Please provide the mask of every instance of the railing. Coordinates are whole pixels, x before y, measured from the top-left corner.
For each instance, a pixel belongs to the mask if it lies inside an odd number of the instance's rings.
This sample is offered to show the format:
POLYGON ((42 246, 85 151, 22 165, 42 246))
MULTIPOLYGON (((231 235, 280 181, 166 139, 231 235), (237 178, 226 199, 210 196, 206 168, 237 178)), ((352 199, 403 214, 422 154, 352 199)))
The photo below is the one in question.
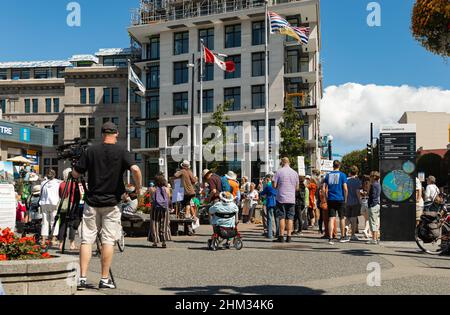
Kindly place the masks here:
MULTIPOLYGON (((157 24, 172 21, 219 14, 241 11, 241 10, 264 7, 264 0, 206 0, 201 2, 189 1, 171 1, 169 0, 164 3, 148 2, 144 3, 141 8, 131 10, 131 24, 134 25, 157 24), (152 8, 149 6, 155 6, 152 8)), ((272 5, 293 2, 299 2, 304 0, 271 0, 272 5)))

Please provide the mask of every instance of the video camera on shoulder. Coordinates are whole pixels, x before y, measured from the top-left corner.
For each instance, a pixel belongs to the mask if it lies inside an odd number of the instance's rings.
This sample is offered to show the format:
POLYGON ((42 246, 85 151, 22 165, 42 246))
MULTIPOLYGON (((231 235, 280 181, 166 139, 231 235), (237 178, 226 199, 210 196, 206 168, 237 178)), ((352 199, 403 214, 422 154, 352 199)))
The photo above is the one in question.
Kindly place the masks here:
POLYGON ((59 160, 71 160, 73 166, 79 160, 85 150, 90 146, 90 143, 87 139, 75 138, 73 142, 62 145, 57 148, 57 155, 59 160))

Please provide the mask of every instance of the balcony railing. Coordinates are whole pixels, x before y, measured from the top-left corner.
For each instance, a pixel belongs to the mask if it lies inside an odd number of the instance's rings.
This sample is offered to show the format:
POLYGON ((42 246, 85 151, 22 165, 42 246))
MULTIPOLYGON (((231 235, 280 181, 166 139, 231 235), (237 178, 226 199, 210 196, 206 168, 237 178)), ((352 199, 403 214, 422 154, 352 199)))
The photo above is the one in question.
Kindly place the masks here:
MULTIPOLYGON (((131 24, 134 26, 138 25, 155 24, 178 20, 188 19, 203 16, 208 16, 220 14, 240 11, 248 9, 264 7, 264 0, 210 0, 196 1, 170 0, 164 1, 150 0, 141 0, 141 8, 131 10, 131 24)), ((304 0, 271 0, 272 5, 293 2, 299 2, 304 0)))

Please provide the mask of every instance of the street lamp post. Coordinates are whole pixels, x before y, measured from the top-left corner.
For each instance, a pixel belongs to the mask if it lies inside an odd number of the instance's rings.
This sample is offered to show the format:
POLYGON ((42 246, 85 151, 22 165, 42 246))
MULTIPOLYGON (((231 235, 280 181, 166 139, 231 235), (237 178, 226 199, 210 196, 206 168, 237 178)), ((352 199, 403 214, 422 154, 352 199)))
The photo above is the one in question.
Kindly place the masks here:
POLYGON ((329 160, 333 160, 332 147, 333 136, 332 135, 328 135, 327 138, 328 142, 328 146, 329 160))

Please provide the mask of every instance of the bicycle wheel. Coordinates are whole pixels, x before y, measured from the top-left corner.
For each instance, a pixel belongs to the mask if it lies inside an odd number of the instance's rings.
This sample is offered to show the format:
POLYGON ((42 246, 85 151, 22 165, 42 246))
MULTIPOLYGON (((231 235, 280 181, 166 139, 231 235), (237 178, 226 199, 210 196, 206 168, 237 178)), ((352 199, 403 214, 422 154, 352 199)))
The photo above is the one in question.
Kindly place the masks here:
POLYGON ((426 253, 432 255, 439 255, 443 253, 446 249, 447 246, 444 245, 442 241, 442 229, 441 231, 441 235, 432 242, 428 243, 425 243, 419 236, 419 227, 416 227, 415 232, 415 239, 416 243, 421 250, 426 253))
POLYGON ((119 251, 123 253, 125 249, 125 232, 122 230, 120 239, 118 241, 117 239, 117 243, 119 250, 119 251))

